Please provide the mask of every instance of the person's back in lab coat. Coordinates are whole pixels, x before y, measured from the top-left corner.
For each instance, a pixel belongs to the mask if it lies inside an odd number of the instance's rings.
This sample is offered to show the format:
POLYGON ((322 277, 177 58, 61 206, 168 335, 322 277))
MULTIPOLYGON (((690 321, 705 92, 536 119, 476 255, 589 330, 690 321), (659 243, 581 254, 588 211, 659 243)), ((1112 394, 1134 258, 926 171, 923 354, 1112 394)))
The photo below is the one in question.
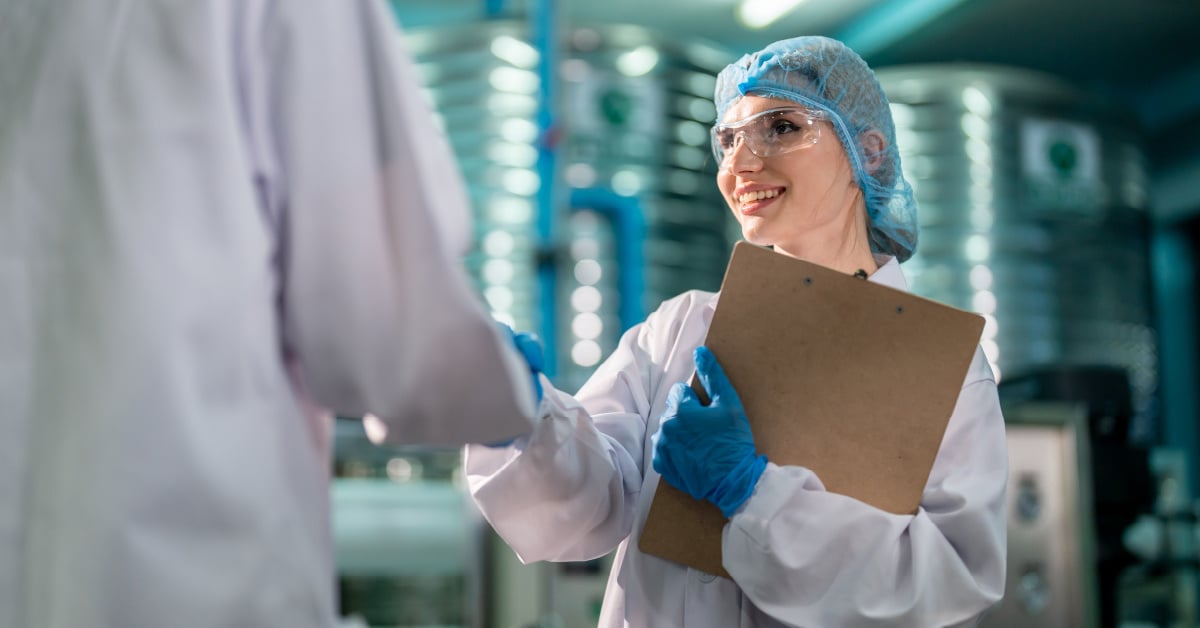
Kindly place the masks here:
POLYGON ((0 626, 50 628, 327 627, 335 620, 329 522, 329 415, 310 411, 318 405, 349 416, 372 412, 387 423, 393 440, 437 444, 501 441, 532 415, 533 393, 522 363, 491 323, 454 260, 470 238, 466 198, 445 140, 435 132, 395 26, 381 2, 279 0, 144 1, 110 0, 4 0, 0 9, 0 495, 0 626))

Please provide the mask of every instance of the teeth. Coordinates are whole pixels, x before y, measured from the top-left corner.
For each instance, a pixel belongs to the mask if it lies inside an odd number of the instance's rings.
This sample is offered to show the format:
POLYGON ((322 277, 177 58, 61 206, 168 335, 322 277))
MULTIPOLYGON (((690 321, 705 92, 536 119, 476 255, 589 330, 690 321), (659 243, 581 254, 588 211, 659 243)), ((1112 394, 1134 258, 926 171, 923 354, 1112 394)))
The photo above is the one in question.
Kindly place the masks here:
POLYGON ((773 189, 771 190, 762 190, 743 194, 737 197, 738 202, 744 203, 776 197, 779 193, 779 189, 773 189))

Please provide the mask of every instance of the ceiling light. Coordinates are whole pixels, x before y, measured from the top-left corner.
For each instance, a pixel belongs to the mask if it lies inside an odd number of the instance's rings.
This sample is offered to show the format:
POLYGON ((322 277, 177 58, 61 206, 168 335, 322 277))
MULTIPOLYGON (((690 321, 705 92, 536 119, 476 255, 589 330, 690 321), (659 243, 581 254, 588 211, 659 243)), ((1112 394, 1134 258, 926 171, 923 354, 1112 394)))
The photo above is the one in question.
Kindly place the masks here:
POLYGON ((800 4, 804 0, 743 0, 738 8, 738 15, 743 24, 750 28, 757 29, 764 28, 777 20, 800 4))
POLYGON ((501 35, 492 40, 490 50, 494 56, 509 63, 514 66, 521 68, 530 69, 537 65, 539 58, 539 52, 531 45, 507 35, 501 35))
POLYGON ((619 72, 630 77, 637 77, 649 73, 659 63, 659 55, 655 48, 643 45, 620 55, 616 61, 616 66, 619 72))

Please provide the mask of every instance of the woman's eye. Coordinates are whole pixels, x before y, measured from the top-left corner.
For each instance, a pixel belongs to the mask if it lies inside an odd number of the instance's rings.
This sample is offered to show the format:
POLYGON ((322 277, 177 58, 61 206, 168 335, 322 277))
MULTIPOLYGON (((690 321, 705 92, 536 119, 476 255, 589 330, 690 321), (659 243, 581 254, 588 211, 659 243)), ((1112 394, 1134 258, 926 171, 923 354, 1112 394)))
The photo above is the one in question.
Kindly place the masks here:
POLYGON ((719 144, 722 148, 727 150, 733 147, 735 135, 732 131, 720 131, 717 136, 719 144))
POLYGON ((801 129, 800 127, 788 120, 780 120, 773 123, 772 130, 775 135, 782 135, 795 132, 801 129))

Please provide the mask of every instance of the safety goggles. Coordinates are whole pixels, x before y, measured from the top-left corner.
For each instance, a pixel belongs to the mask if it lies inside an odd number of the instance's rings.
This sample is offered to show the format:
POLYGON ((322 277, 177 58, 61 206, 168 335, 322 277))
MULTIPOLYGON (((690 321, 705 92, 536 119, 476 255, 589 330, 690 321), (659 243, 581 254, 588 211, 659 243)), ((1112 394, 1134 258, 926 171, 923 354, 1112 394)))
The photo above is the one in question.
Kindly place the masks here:
POLYGON ((726 162, 737 146, 743 142, 756 157, 768 157, 783 154, 815 145, 820 139, 820 120, 825 118, 825 114, 800 107, 786 107, 763 111, 738 121, 717 124, 711 128, 711 139, 713 152, 720 168, 724 169, 729 166, 726 162))

